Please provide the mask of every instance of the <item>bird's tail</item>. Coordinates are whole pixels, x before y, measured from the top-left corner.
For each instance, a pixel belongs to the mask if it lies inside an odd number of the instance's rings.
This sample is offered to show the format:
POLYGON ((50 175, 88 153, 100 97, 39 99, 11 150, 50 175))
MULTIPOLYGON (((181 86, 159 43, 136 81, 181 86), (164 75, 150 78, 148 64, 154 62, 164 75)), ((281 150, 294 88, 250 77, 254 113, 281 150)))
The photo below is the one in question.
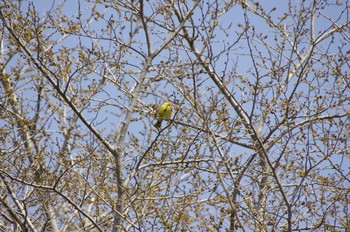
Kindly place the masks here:
POLYGON ((158 120, 155 125, 155 127, 159 129, 161 127, 162 121, 163 120, 158 120))

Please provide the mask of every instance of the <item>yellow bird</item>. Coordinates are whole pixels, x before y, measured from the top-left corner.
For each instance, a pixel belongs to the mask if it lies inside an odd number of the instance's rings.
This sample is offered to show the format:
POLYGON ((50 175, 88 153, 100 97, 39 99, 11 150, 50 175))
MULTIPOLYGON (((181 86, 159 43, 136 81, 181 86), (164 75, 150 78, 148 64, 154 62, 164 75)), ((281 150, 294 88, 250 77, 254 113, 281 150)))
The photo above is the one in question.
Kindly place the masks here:
POLYGON ((165 119, 169 119, 172 113, 172 107, 170 102, 166 101, 160 106, 157 112, 158 120, 155 125, 155 127, 160 128, 163 120, 165 119))

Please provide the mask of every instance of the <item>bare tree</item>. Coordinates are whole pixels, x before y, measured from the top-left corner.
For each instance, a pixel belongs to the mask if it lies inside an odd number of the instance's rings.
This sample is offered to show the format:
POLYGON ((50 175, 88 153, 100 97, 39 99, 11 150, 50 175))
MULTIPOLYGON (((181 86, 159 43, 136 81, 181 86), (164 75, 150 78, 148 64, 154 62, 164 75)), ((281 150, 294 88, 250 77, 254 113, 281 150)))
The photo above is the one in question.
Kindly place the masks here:
POLYGON ((0 230, 11 231, 231 231, 340 231, 350 227, 349 198, 350 116, 349 45, 349 1, 284 1, 275 5, 253 1, 129 1, 112 1, 51 2, 50 3, 5 1, 1 6, 1 49, 0 186, 0 230), (159 130, 154 127, 156 107, 166 99, 173 103, 173 116, 159 130))

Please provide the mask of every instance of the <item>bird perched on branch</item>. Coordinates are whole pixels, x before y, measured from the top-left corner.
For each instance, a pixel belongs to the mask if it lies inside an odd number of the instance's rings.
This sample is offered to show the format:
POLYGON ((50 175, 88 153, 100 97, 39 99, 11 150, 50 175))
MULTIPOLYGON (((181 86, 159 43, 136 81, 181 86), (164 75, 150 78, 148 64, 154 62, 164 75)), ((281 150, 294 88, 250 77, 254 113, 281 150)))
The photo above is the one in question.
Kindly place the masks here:
POLYGON ((170 102, 168 101, 166 101, 160 106, 157 112, 158 121, 156 122, 155 127, 160 128, 163 120, 165 119, 169 119, 172 113, 172 107, 170 102))

